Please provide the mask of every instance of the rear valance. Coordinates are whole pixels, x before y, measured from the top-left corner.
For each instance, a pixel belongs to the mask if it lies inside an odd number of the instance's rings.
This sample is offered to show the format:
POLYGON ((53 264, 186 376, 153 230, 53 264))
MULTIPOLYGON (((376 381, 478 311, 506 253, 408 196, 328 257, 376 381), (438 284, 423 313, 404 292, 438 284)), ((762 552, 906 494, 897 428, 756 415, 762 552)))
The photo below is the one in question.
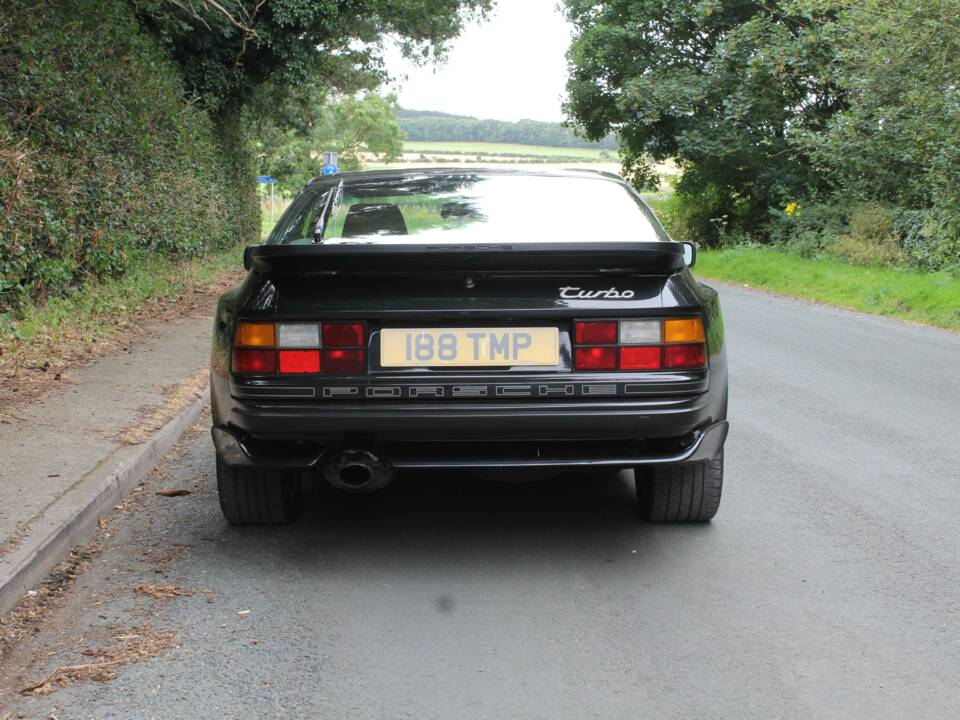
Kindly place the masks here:
POLYGON ((453 271, 498 272, 512 271, 539 272, 670 273, 684 268, 683 245, 675 242, 584 242, 580 243, 540 243, 465 245, 374 244, 259 245, 246 248, 244 262, 246 268, 269 274, 350 273, 382 275, 453 271))

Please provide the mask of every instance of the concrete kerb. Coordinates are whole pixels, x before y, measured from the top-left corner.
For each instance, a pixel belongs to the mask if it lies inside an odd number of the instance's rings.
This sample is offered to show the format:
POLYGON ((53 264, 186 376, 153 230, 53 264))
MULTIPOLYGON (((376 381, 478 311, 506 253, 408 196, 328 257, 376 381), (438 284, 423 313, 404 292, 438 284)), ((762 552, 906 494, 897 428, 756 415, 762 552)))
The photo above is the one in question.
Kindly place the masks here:
POLYGON ((209 401, 209 388, 197 401, 167 423, 149 440, 139 445, 119 448, 108 456, 30 522, 30 534, 8 553, 0 556, 0 614, 6 613, 17 605, 27 592, 39 584, 57 564, 66 557, 72 547, 88 540, 97 527, 99 518, 108 514, 150 471, 196 421, 209 401))

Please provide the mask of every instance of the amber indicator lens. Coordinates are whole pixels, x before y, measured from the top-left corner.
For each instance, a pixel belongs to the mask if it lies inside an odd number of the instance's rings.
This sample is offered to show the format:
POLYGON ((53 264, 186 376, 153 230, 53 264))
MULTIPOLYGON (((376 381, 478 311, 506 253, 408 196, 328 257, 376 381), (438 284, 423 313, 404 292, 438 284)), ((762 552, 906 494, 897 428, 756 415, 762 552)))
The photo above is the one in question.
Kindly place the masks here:
POLYGON ((365 344, 365 333, 363 323, 323 323, 323 347, 363 347, 365 344))
POLYGON ((276 338, 275 327, 273 323, 239 323, 236 329, 234 345, 237 347, 245 347, 260 348, 275 347, 276 343, 276 338))
POLYGON ((277 365, 276 352, 272 350, 260 350, 236 349, 233 353, 233 369, 234 373, 253 374, 272 374, 276 372, 277 365))
POLYGON ((704 342, 704 332, 702 322, 699 318, 684 318, 680 319, 668 319, 664 321, 664 343, 687 343, 704 342))
POLYGON ((618 323, 615 321, 605 321, 601 322, 577 322, 575 325, 575 339, 577 344, 595 345, 616 344, 618 337, 618 323))

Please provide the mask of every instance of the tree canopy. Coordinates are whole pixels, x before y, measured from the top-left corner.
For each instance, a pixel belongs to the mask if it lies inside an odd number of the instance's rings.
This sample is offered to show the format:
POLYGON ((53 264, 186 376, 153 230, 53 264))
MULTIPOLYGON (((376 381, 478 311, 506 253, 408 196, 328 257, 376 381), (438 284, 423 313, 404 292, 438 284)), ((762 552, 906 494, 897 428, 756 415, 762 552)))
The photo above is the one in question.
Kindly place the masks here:
POLYGON ((567 111, 576 127, 590 139, 618 133, 626 173, 639 186, 654 182, 651 161, 676 158, 684 172, 677 191, 685 200, 688 225, 709 240, 731 226, 762 238, 771 215, 788 205, 832 198, 831 202, 852 198, 888 204, 898 213, 917 210, 945 243, 951 240, 958 260, 960 126, 959 0, 790 0, 759 2, 751 0, 565 0, 566 14, 576 28, 570 51, 567 111))
POLYGON ((425 57, 443 55, 446 42, 457 35, 469 19, 485 14, 492 0, 131 0, 141 16, 167 44, 175 60, 179 62, 187 86, 215 108, 236 107, 269 90, 268 101, 307 85, 348 92, 375 86, 386 77, 381 48, 388 37, 399 44, 407 55, 425 57))
POLYGON ((789 138, 803 128, 819 128, 844 105, 844 95, 819 69, 831 59, 832 43, 824 37, 825 26, 786 3, 766 3, 738 0, 692 3, 679 0, 611 0, 597 4, 588 0, 567 0, 567 13, 577 30, 569 55, 571 66, 568 112, 588 137, 599 138, 614 130, 619 134, 626 173, 637 185, 648 185, 655 179, 650 162, 676 158, 684 168, 683 191, 711 198, 707 211, 714 217, 738 215, 749 228, 763 221, 767 207, 791 200, 799 188, 818 183, 807 158, 794 150, 789 138))
POLYGON ((403 135, 396 118, 397 103, 395 95, 382 96, 372 91, 361 96, 315 99, 297 125, 264 123, 258 140, 259 166, 263 172, 278 177, 281 192, 293 194, 321 172, 322 151, 337 151, 340 156, 340 169, 345 170, 360 169, 359 151, 378 154, 388 161, 395 160, 403 151, 403 135))

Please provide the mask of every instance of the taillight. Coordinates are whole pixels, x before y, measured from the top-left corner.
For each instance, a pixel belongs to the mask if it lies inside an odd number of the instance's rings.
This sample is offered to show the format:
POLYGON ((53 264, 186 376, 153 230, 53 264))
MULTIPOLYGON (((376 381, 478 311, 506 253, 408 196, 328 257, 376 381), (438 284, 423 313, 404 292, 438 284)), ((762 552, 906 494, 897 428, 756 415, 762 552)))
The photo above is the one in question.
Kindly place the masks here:
POLYGON ((235 349, 233 353, 233 371, 237 373, 248 374, 272 374, 276 372, 276 353, 272 350, 263 350, 235 349))
POLYGON ((680 319, 668 319, 664 321, 663 336, 663 342, 668 343, 683 343, 704 342, 704 332, 701 320, 698 318, 682 318, 680 319))
POLYGON ((279 353, 279 372, 282 374, 312 374, 319 373, 321 369, 320 350, 281 350, 279 353))
POLYGON ((235 346, 240 347, 254 347, 271 348, 275 347, 276 343, 275 325, 272 323, 240 323, 237 327, 235 339, 235 346))
POLYGON ((323 323, 323 347, 360 347, 364 345, 365 329, 363 323, 323 323))
POLYGON ((366 372, 366 354, 364 350, 354 349, 328 349, 323 351, 323 365, 324 371, 328 373, 356 374, 366 372))
POLYGON ((615 321, 603 321, 601 322, 580 322, 576 323, 575 332, 575 340, 578 345, 601 345, 616 344, 618 340, 618 323, 615 321))
POLYGON ((706 355, 703 343, 694 345, 683 345, 667 346, 663 348, 664 356, 664 368, 692 368, 701 367, 706 364, 706 355))
POLYGON ((627 370, 656 370, 661 368, 661 348, 657 346, 632 346, 619 348, 620 354, 620 369, 627 370))
POLYGON ((358 374, 367 372, 366 353, 366 328, 364 323, 325 323, 319 322, 251 323, 242 322, 236 326, 232 363, 233 372, 239 374, 266 375, 275 374, 286 375, 327 373, 340 374, 358 374))
POLYGON ((577 348, 575 352, 575 365, 578 370, 613 370, 617 368, 617 349, 614 347, 589 347, 587 348, 577 348))
POLYGON ((574 328, 574 369, 581 371, 619 370, 628 371, 652 371, 664 369, 693 369, 707 366, 707 358, 704 329, 700 317, 685 318, 576 321, 574 328))

